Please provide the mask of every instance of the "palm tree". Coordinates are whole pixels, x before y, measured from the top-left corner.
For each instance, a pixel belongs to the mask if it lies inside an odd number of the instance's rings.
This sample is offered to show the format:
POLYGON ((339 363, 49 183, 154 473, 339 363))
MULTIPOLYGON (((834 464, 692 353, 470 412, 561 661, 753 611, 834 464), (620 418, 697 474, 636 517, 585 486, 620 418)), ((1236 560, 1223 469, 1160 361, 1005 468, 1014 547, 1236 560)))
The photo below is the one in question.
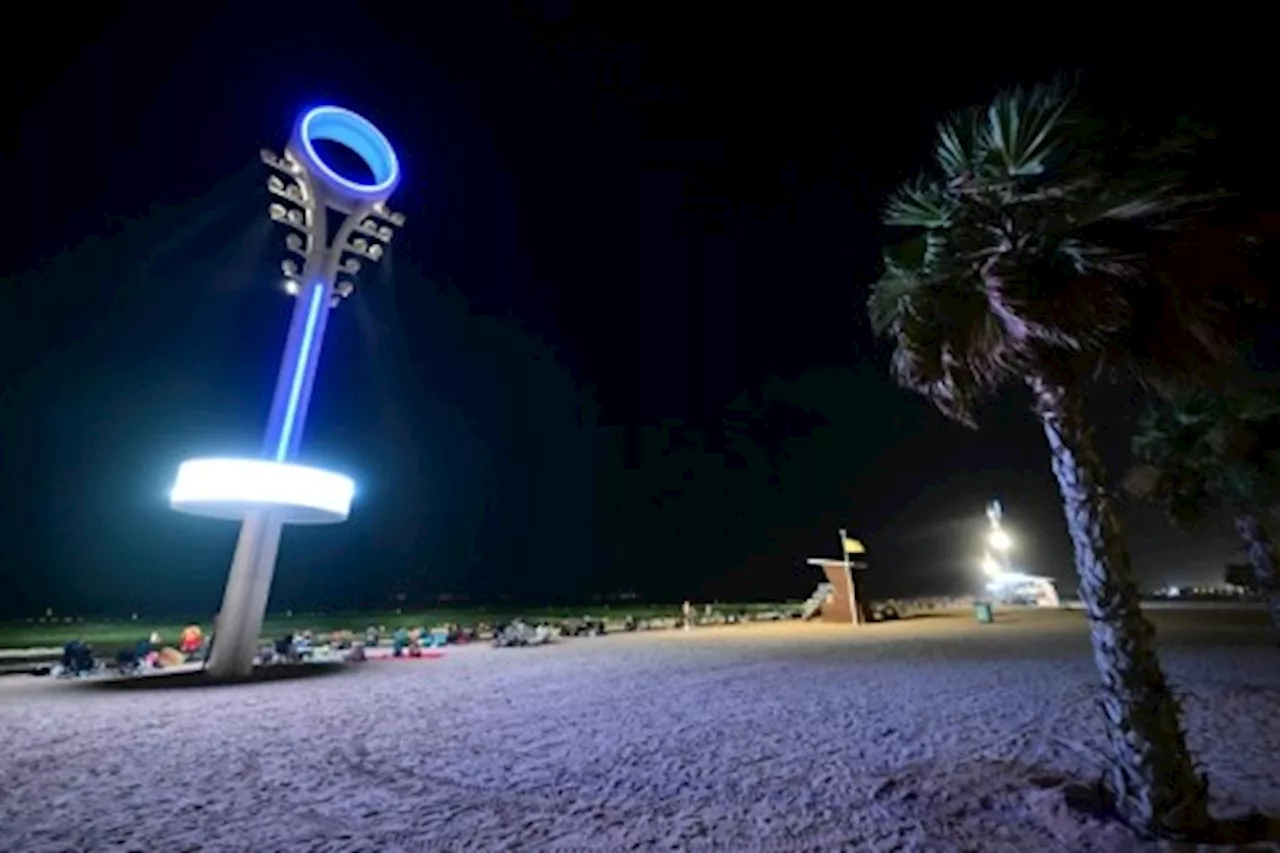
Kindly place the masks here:
POLYGON ((975 427, 975 405, 985 394, 1011 382, 1027 385, 1050 448, 1053 471, 1059 484, 1102 688, 1111 759, 1104 783, 1118 812, 1139 830, 1168 837, 1207 826, 1207 788, 1185 744, 1179 709, 1153 649, 1154 630, 1141 613, 1138 594, 1118 515, 1084 412, 1085 389, 1094 375, 1121 372, 1155 381, 1167 376, 1202 375, 1232 352, 1236 301, 1253 292, 1236 238, 1236 223, 1221 220, 1220 193, 1198 187, 1199 177, 1187 165, 1197 139, 1150 137, 1129 125, 1100 123, 1079 106, 1073 84, 1063 81, 999 94, 989 106, 970 108, 940 124, 932 173, 906 184, 890 199, 884 223, 911 229, 914 237, 885 253, 883 276, 873 285, 868 306, 873 328, 894 343, 890 372, 898 383, 927 397, 945 416, 975 427), (1182 274, 1209 249, 1223 256, 1212 277, 1182 274))
POLYGON ((1186 529, 1201 521, 1207 513, 1217 508, 1230 511, 1254 576, 1255 586, 1267 596, 1272 625, 1280 637, 1280 594, 1275 547, 1262 518, 1280 505, 1280 394, 1260 390, 1215 394, 1190 389, 1174 396, 1166 405, 1151 407, 1144 415, 1131 445, 1137 465, 1124 478, 1128 493, 1159 505, 1176 526, 1186 529))

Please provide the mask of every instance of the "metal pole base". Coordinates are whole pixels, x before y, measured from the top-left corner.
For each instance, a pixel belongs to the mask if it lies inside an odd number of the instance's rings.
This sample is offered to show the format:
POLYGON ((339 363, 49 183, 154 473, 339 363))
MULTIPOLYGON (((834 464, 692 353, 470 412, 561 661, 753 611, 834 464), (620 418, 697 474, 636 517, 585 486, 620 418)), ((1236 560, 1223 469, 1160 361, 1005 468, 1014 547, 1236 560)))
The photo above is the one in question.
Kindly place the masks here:
POLYGON ((243 521, 214 635, 207 671, 216 679, 236 679, 251 676, 259 643, 282 530, 282 522, 271 509, 252 511, 243 521))

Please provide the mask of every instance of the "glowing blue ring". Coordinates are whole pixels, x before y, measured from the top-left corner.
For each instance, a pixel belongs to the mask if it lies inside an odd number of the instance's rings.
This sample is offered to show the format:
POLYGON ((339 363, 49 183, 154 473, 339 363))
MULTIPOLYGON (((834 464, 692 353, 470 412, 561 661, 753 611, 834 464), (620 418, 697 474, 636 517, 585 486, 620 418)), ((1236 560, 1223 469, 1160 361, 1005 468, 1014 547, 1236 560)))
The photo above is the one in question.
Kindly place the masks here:
POLYGON ((400 171, 398 159, 387 138, 368 120, 349 110, 334 106, 321 106, 306 112, 299 123, 298 136, 307 158, 328 180, 347 190, 360 195, 381 195, 389 193, 399 181, 400 171), (364 184, 352 181, 338 174, 321 159, 313 145, 313 140, 328 140, 344 145, 360 156, 373 174, 376 183, 364 184))

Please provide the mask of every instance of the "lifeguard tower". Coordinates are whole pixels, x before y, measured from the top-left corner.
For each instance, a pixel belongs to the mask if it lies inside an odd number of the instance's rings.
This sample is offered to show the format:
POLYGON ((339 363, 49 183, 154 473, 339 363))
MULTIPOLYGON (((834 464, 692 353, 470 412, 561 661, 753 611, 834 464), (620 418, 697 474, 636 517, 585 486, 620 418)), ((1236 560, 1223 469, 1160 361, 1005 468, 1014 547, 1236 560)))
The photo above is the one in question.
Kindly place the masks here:
POLYGON ((840 536, 843 559, 813 557, 806 559, 807 564, 820 568, 824 573, 826 580, 818 585, 813 594, 805 603, 802 614, 805 619, 820 618, 825 622, 848 624, 866 624, 871 622, 871 602, 857 573, 865 571, 868 567, 865 547, 860 541, 849 537, 842 528, 840 536))

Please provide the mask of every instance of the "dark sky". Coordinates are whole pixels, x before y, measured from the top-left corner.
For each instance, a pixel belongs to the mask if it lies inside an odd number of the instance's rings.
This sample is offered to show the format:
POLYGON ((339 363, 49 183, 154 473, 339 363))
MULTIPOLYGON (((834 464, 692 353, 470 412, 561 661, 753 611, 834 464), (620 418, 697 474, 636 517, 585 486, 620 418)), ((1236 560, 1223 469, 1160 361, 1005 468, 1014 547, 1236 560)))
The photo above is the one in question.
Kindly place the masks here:
MULTIPOLYGON (((886 349, 871 341, 863 307, 883 236, 875 216, 886 192, 928 158, 932 127, 943 111, 987 98, 999 85, 1083 65, 1093 86, 1121 103, 1174 105, 1192 97, 1213 102, 1232 87, 1227 71, 1210 81, 1160 45, 1126 64, 1089 65, 1093 51, 1053 51, 1038 43, 978 52, 947 35, 897 48, 863 32, 853 45, 842 12, 747 17, 740 5, 694 16, 678 5, 421 3, 406 17, 387 4, 332 6, 342 25, 325 31, 319 3, 297 24, 244 3, 184 8, 173 17, 107 6, 32 30, 5 61, 10 113, 1 169, 14 202, 4 250, 0 611, 215 611, 236 533, 234 525, 174 515, 165 499, 177 463, 190 456, 257 452, 290 305, 279 284, 284 235, 268 224, 259 147, 281 147, 299 110, 330 101, 370 116, 399 148, 406 178, 392 205, 409 217, 382 268, 366 272, 331 324, 302 459, 352 473, 361 489, 350 523, 285 533, 273 602, 275 607, 380 605, 399 592, 416 601, 446 592, 540 600, 633 588, 653 598, 802 596, 817 582, 802 557, 834 553, 839 525, 867 541, 880 594, 947 593, 975 584, 985 501, 1001 495, 1025 565, 1072 582, 1069 547, 1042 437, 1017 392, 992 403, 978 433, 952 425, 885 377, 886 349)), ((1147 583, 1216 579, 1233 547, 1224 527, 1195 538, 1172 533, 1151 513, 1135 512, 1128 532, 1137 567, 1147 583)), ((1099 440, 1115 465, 1122 462, 1135 403, 1125 388, 1098 392, 1099 440)))

